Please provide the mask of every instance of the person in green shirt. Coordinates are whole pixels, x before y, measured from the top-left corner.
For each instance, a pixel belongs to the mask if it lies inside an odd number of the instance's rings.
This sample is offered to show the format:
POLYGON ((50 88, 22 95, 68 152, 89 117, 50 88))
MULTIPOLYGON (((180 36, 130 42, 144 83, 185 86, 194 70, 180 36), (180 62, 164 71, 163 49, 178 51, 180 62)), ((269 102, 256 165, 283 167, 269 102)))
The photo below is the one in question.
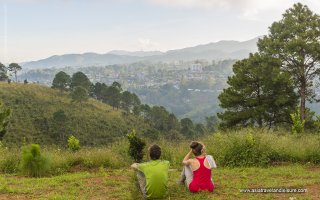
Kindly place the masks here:
POLYGON ((148 199, 159 199, 164 198, 167 194, 168 171, 169 169, 169 161, 164 160, 160 160, 161 152, 161 147, 155 144, 149 147, 149 155, 151 160, 149 162, 141 163, 135 163, 130 166, 138 170, 137 175, 138 180, 143 196, 148 199))

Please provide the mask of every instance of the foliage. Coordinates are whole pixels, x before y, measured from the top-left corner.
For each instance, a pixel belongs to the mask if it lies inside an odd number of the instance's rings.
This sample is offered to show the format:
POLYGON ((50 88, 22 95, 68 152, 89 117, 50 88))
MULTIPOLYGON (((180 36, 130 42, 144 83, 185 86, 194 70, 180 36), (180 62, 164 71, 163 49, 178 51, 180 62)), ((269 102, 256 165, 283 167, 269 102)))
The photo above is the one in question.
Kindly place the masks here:
POLYGON ((206 129, 210 132, 214 132, 216 127, 218 123, 218 120, 216 116, 209 116, 205 118, 206 120, 206 129))
POLYGON ((82 87, 86 90, 89 91, 91 84, 91 83, 87 76, 82 72, 77 72, 73 74, 71 80, 70 88, 73 90, 77 88, 78 87, 82 87))
POLYGON ((220 126, 226 128, 241 126, 246 126, 273 127, 285 122, 289 123, 290 112, 296 107, 297 101, 297 96, 295 95, 293 86, 288 73, 284 73, 280 71, 280 65, 278 59, 264 56, 257 53, 255 54, 250 54, 249 58, 236 62, 233 67, 234 75, 228 78, 229 87, 222 92, 219 96, 220 106, 226 110, 222 113, 219 113, 218 116, 222 121, 220 126))
POLYGON ((194 137, 194 126, 192 120, 188 118, 184 118, 180 120, 181 124, 181 128, 180 132, 184 135, 190 138, 194 137))
POLYGON ((135 130, 132 130, 127 136, 127 137, 129 141, 129 154, 134 161, 139 163, 140 162, 142 161, 143 157, 143 150, 146 145, 145 141, 144 141, 136 135, 136 134, 135 130))
POLYGON ((232 140, 232 146, 229 147, 226 152, 224 156, 224 161, 225 165, 233 167, 240 166, 244 167, 249 166, 266 166, 269 164, 270 160, 269 155, 271 154, 270 150, 265 144, 261 144, 259 140, 253 136, 253 134, 249 132, 246 136, 245 139, 239 140, 238 138, 232 140))
POLYGON ((303 133, 305 124, 306 121, 304 120, 301 121, 301 119, 300 110, 298 110, 294 113, 292 113, 290 114, 293 125, 292 123, 292 134, 296 135, 299 134, 303 133))
POLYGON ((68 139, 68 149, 74 152, 79 150, 80 148, 80 142, 75 136, 71 135, 68 139))
POLYGON ((3 103, 1 101, 0 104, 0 143, 7 131, 7 127, 9 123, 9 118, 11 113, 11 109, 5 107, 3 103))
POLYGON ((19 64, 15 63, 10 63, 12 64, 9 64, 8 68, 7 68, 9 72, 10 72, 14 73, 16 82, 17 82, 17 76, 18 70, 19 72, 22 68, 19 64))
POLYGON ((81 142, 81 146, 99 146, 112 143, 126 136, 130 130, 135 129, 141 133, 148 129, 152 128, 151 124, 145 122, 139 117, 132 115, 122 116, 121 111, 114 110, 109 106, 93 99, 90 99, 80 107, 70 102, 70 97, 68 93, 62 93, 57 90, 34 84, 25 85, 21 84, 8 84, 0 81, 0 98, 3 102, 11 111, 10 122, 7 127, 7 132, 2 141, 9 146, 16 145, 21 146, 24 137, 27 143, 50 144, 55 144, 61 146, 66 146, 67 138, 60 140, 58 136, 64 132, 76 132, 81 142), (67 119, 63 122, 54 117, 54 113, 58 112, 59 110, 63 111, 67 119))
POLYGON ((0 81, 6 81, 8 78, 7 74, 7 70, 6 66, 1 63, 0 64, 0 81))
POLYGON ((320 16, 312 12, 307 6, 300 3, 296 3, 283 14, 283 18, 279 21, 273 23, 269 29, 269 34, 258 41, 259 52, 274 58, 278 58, 281 62, 281 69, 286 72, 289 72, 299 95, 300 99, 300 110, 301 120, 305 120, 305 104, 307 100, 311 101, 315 97, 312 89, 314 78, 320 75, 320 71, 319 67, 320 61, 320 56, 319 52, 320 48, 320 42, 319 38, 320 32, 320 16))
POLYGON ((21 163, 22 171, 24 172, 28 175, 34 177, 39 177, 44 175, 48 172, 49 168, 49 164, 48 160, 45 156, 41 154, 40 147, 40 145, 36 144, 31 144, 33 145, 23 147, 22 156, 22 165, 21 163))
POLYGON ((69 89, 71 82, 71 77, 66 73, 62 71, 61 71, 57 73, 54 78, 52 84, 52 88, 57 89, 59 89, 61 91, 67 91, 69 89))
POLYGON ((88 95, 88 91, 85 88, 81 86, 77 86, 71 93, 72 102, 75 102, 80 103, 81 106, 84 104, 82 103, 88 101, 89 97, 88 95))
POLYGON ((60 110, 57 111, 53 113, 53 121, 55 125, 55 129, 59 132, 56 134, 60 136, 60 140, 63 141, 64 141, 64 136, 66 131, 66 127, 67 125, 68 119, 64 111, 60 109, 60 110))

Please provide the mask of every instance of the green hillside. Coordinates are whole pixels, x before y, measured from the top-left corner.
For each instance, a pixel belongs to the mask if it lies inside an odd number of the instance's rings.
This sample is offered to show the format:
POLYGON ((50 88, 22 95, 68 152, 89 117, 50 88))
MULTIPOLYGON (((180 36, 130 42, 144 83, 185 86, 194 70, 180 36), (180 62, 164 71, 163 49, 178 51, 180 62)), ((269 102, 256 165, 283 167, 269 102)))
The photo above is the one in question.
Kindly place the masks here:
POLYGON ((65 143, 67 137, 72 134, 79 138, 82 145, 99 145, 111 143, 119 138, 126 136, 127 133, 134 128, 140 133, 151 127, 132 115, 128 115, 124 112, 120 110, 114 110, 109 106, 93 99, 90 100, 82 106, 76 103, 72 103, 68 93, 62 93, 47 87, 31 84, 26 85, 22 84, 14 84, 0 83, 0 100, 8 107, 12 108, 12 114, 7 134, 4 137, 4 142, 20 144, 24 141, 45 144, 61 144, 65 143), (63 110, 67 118, 65 125, 65 137, 62 139, 59 125, 53 119, 53 114, 61 109, 63 110))

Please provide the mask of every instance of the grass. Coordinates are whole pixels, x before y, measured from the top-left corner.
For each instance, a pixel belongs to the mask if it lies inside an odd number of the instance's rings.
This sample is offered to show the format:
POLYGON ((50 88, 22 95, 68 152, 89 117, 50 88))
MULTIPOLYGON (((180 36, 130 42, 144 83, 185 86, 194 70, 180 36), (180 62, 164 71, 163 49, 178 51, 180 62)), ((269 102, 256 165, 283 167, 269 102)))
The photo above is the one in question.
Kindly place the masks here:
MULTIPOLYGON (((192 200, 221 199, 288 199, 294 197, 290 199, 316 199, 320 198, 320 167, 304 165, 289 165, 264 168, 219 168, 213 171, 213 177, 216 187, 213 193, 204 192, 197 194, 190 193, 184 186, 175 184, 180 174, 180 170, 169 171, 169 199, 179 200, 188 199, 192 200), (240 188, 300 188, 307 189, 307 193, 240 193, 240 188)), ((70 200, 75 199, 108 199, 112 200, 119 199, 142 199, 138 187, 135 181, 134 170, 126 168, 115 169, 101 168, 92 172, 83 172, 69 173, 53 177, 39 178, 29 178, 21 176, 0 174, 0 199, 62 199, 70 200)))
POLYGON ((80 140, 80 144, 84 146, 100 146, 113 143, 119 139, 125 137, 127 133, 133 129, 142 132, 149 129, 150 125, 146 124, 140 119, 133 115, 126 115, 120 110, 114 110, 109 106, 101 102, 91 98, 82 106, 76 103, 72 103, 69 93, 63 92, 39 85, 33 84, 17 84, 13 83, 9 84, 0 81, 0 100, 8 107, 12 110, 12 114, 8 128, 8 132, 4 137, 4 143, 14 146, 16 145, 21 146, 24 142, 31 143, 37 143, 41 145, 46 144, 56 144, 65 147, 68 136, 73 135, 80 140), (53 114, 59 110, 63 110, 67 118, 64 125, 58 124, 53 120, 53 114))

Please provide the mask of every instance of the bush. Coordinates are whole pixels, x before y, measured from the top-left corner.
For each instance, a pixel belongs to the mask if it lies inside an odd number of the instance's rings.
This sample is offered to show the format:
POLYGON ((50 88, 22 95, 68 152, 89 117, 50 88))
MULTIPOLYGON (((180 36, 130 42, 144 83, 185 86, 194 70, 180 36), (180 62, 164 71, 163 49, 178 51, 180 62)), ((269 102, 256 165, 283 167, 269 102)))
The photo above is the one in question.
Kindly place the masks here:
POLYGON ((143 157, 143 150, 146 145, 146 144, 143 140, 136 136, 136 133, 134 129, 132 132, 127 135, 130 144, 129 147, 129 155, 133 158, 135 162, 141 162, 143 157))
POLYGON ((31 146, 27 146, 23 147, 22 154, 22 171, 26 173, 28 175, 34 177, 39 177, 44 175, 48 172, 49 168, 49 163, 47 158, 41 154, 40 150, 40 146, 37 144, 32 144, 31 146))
POLYGON ((294 113, 290 114, 293 124, 292 127, 292 133, 296 135, 297 134, 299 134, 303 132, 304 130, 305 120, 301 121, 300 116, 300 111, 299 109, 294 113))
POLYGON ((68 140, 68 146, 69 150, 73 151, 74 152, 79 150, 80 148, 80 143, 78 139, 72 135, 71 135, 68 140))
POLYGON ((226 151, 224 157, 224 161, 226 166, 237 167, 259 166, 263 167, 268 165, 270 161, 270 156, 272 153, 270 149, 266 143, 262 143, 259 139, 258 137, 254 137, 254 135, 250 132, 248 133, 247 133, 245 137, 236 137, 232 138, 232 143, 226 151))

